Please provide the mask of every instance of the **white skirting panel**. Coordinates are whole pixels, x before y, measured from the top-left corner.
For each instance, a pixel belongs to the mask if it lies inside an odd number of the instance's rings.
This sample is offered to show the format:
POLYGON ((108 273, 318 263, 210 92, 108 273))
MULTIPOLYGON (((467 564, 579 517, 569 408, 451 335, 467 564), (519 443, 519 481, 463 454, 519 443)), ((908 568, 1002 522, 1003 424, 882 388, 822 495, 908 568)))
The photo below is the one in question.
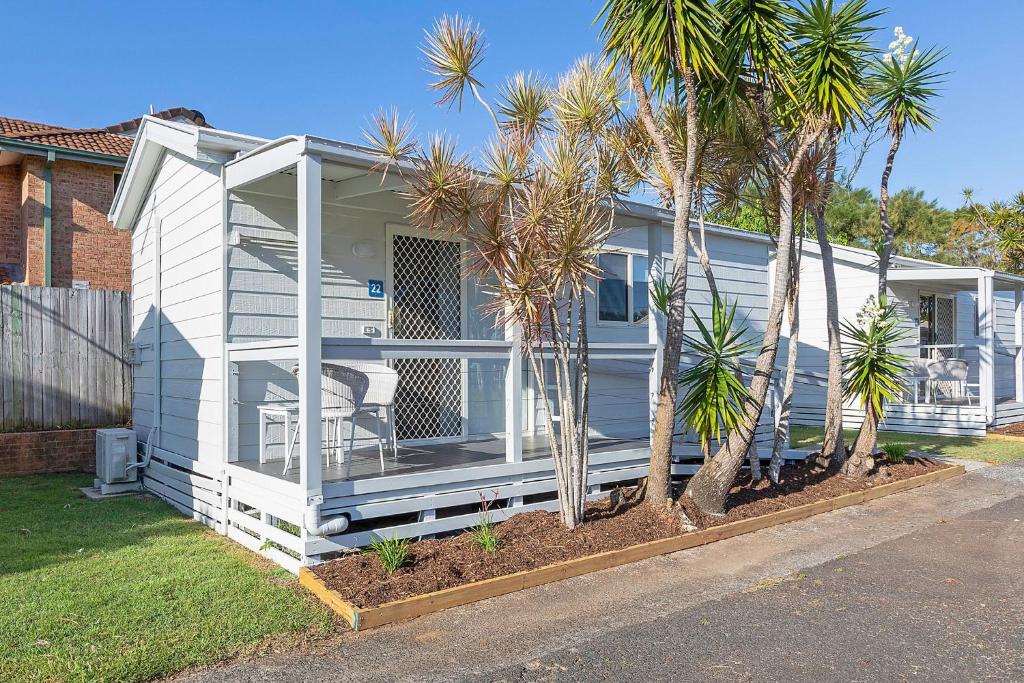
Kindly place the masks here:
MULTIPOLYGON (((895 404, 887 408, 886 417, 880 429, 884 431, 947 435, 952 436, 981 437, 986 434, 986 417, 984 409, 979 406, 948 406, 925 404, 895 404)), ((816 408, 803 406, 794 410, 791 421, 795 425, 821 425, 824 421, 824 407, 816 408)), ((844 427, 852 429, 859 428, 864 416, 863 410, 855 407, 844 406, 844 427)))
POLYGON ((997 403, 995 410, 995 415, 992 427, 1000 427, 1019 422, 1024 422, 1024 402, 1010 401, 1002 403, 997 403))

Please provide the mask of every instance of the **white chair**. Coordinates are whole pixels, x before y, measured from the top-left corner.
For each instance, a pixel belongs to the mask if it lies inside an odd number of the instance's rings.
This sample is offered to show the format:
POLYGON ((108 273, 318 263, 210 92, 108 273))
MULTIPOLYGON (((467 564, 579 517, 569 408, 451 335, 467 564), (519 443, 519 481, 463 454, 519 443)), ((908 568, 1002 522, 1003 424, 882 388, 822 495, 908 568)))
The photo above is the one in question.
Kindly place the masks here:
POLYGON ((960 359, 935 360, 928 364, 929 383, 934 401, 935 387, 940 381, 957 385, 961 397, 967 397, 968 405, 972 405, 970 387, 978 387, 978 384, 969 384, 967 380, 969 367, 967 361, 960 359))
MULTIPOLYGON (((382 473, 384 469, 384 452, 383 443, 386 436, 382 433, 381 412, 385 413, 389 428, 387 437, 396 461, 398 453, 394 414, 394 400, 399 376, 395 370, 384 365, 369 363, 347 363, 343 365, 331 363, 321 363, 321 411, 326 424, 326 433, 328 441, 328 464, 330 464, 330 450, 336 447, 340 452, 339 463, 344 457, 344 449, 341 437, 341 425, 344 420, 350 420, 349 451, 346 469, 346 479, 350 476, 356 424, 359 417, 374 417, 376 421, 378 448, 382 473)), ((288 471, 298 432, 297 426, 288 447, 284 472, 288 471)), ((293 366, 292 372, 298 376, 298 366, 293 366)))
POLYGON ((925 387, 925 402, 928 402, 928 391, 930 384, 930 376, 928 370, 928 365, 931 361, 926 358, 912 358, 910 362, 910 375, 907 380, 912 384, 914 399, 914 403, 919 403, 920 386, 923 383, 925 387))

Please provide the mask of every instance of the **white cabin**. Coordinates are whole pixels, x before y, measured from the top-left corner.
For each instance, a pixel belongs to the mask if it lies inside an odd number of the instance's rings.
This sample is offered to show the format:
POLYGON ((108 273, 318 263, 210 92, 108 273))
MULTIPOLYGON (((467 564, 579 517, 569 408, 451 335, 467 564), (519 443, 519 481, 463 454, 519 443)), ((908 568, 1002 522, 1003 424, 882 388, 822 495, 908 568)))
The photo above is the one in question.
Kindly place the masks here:
MULTIPOLYGON (((496 519, 518 512, 556 509, 554 474, 538 397, 545 390, 520 356, 515 328, 499 329, 480 311, 484 288, 463 273, 464 244, 410 228, 399 176, 371 171, 378 159, 359 146, 311 136, 291 136, 272 141, 147 117, 142 124, 110 215, 115 225, 133 233, 134 426, 147 457, 144 485, 182 511, 294 571, 337 552, 365 545, 373 535, 421 536, 462 529, 476 522, 481 494, 500 499, 496 519), (397 438, 397 457, 389 449, 381 467, 376 425, 358 422, 346 464, 325 457, 338 450, 338 436, 325 429, 318 370, 322 363, 371 362, 398 371, 398 391, 385 430, 397 438), (284 470, 288 450, 294 453, 291 468, 284 470)), ((596 300, 589 303, 592 370, 590 483, 592 494, 645 476, 648 463, 655 361, 661 349, 660 315, 648 315, 648 281, 670 258, 671 214, 650 206, 631 205, 622 212, 601 264, 611 275, 595 287, 596 300)), ((709 250, 720 289, 735 302, 755 339, 763 333, 767 315, 770 241, 764 235, 709 225, 709 250)), ((688 306, 706 317, 709 302, 706 281, 691 253, 688 306)), ((680 434, 674 473, 691 474, 697 447, 680 434)), ((775 406, 766 406, 758 441, 770 439, 775 406)))
MULTIPOLYGON (((882 430, 984 437, 987 428, 1024 420, 1024 364, 1022 360, 1022 292, 1024 277, 982 268, 953 266, 904 257, 894 257, 888 276, 888 299, 900 309, 906 329, 905 352, 913 367, 903 402, 888 406, 882 430), (948 381, 926 382, 928 362, 947 359, 962 359, 967 365, 966 387, 948 381)), ((819 425, 823 423, 827 372, 826 298, 820 250, 815 240, 805 240, 801 265, 800 318, 797 383, 794 391, 792 424, 819 425)), ((833 245, 833 252, 838 286, 840 319, 853 321, 866 300, 877 293, 877 255, 869 250, 833 245)), ((859 427, 864 412, 857 405, 848 405, 844 410, 844 421, 849 428, 859 427)), ((779 353, 779 367, 785 367, 785 347, 779 353)))

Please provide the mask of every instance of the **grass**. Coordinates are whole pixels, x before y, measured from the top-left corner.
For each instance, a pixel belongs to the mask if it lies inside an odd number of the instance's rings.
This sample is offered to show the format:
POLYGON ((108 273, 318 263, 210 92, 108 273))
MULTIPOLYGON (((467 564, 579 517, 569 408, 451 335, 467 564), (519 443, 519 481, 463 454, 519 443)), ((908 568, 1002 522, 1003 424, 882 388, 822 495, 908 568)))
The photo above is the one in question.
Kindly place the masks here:
MULTIPOLYGON (((1005 464, 1024 459, 1024 440, 1007 440, 978 437, 960 437, 892 432, 879 432, 878 443, 897 443, 909 445, 909 450, 925 451, 932 454, 998 464, 1005 464)), ((822 428, 795 426, 791 428, 791 447, 801 449, 814 448, 822 442, 822 428)), ((849 445, 856 438, 856 430, 844 430, 845 439, 849 445)))
POLYGON ((0 479, 0 643, 0 680, 12 683, 43 681, 145 680, 245 652, 278 634, 326 632, 332 624, 329 615, 297 590, 294 578, 151 498, 134 496, 97 502, 87 501, 77 488, 91 483, 84 475, 49 475, 0 479))

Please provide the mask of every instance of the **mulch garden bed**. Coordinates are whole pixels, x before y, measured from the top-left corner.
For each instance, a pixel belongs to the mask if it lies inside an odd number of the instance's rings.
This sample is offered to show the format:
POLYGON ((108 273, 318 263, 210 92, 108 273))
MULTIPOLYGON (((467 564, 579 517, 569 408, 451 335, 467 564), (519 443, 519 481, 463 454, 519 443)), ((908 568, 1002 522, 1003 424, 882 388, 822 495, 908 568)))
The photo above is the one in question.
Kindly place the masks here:
POLYGON ((410 545, 411 563, 388 575, 374 554, 366 552, 323 563, 311 571, 316 577, 345 600, 364 609, 457 586, 680 535, 684 532, 681 510, 686 510, 691 521, 702 529, 759 516, 921 475, 947 466, 943 463, 909 458, 900 464, 882 462, 871 476, 861 479, 814 472, 802 464, 783 469, 784 481, 776 486, 766 480, 752 485, 749 480, 734 487, 727 501, 727 515, 720 517, 704 517, 685 497, 672 507, 656 508, 638 500, 636 489, 614 491, 608 499, 588 504, 587 522, 571 532, 562 525, 557 514, 545 512, 524 513, 497 524, 496 533, 502 544, 494 554, 482 550, 468 533, 441 539, 418 541, 410 545))
POLYGON ((988 430, 993 434, 1024 437, 1024 422, 1015 422, 1017 423, 1012 423, 999 428, 988 430))

